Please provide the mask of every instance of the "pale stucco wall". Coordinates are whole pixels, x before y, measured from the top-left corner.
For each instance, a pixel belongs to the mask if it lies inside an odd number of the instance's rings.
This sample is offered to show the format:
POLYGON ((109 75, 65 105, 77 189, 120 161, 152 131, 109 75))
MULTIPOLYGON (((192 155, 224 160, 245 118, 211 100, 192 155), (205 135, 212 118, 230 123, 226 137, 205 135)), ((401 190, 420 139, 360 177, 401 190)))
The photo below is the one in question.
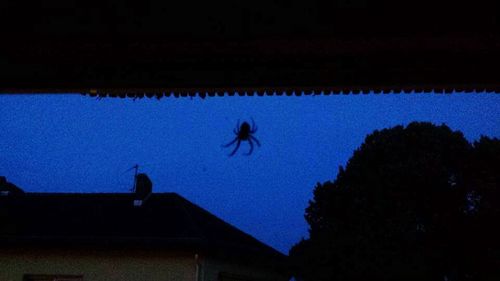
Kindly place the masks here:
POLYGON ((199 256, 198 260, 192 253, 170 253, 150 251, 105 251, 89 250, 85 251, 65 250, 6 250, 0 249, 0 281, 23 281, 23 274, 74 275, 83 275, 85 281, 196 281, 197 275, 197 263, 199 264, 198 281, 218 281, 221 272, 236 276, 240 276, 257 281, 283 281, 288 280, 287 276, 264 267, 258 267, 234 261, 223 260, 199 256))
POLYGON ((72 251, 26 250, 7 250, 0 249, 0 281, 22 281, 24 274, 58 274, 83 275, 85 281, 196 281, 196 266, 194 255, 179 253, 168 254, 151 252, 109 251, 104 252, 94 251, 72 251))
POLYGON ((218 281, 219 274, 222 272, 227 273, 236 277, 241 277, 245 280, 260 281, 288 281, 290 276, 278 273, 268 268, 260 266, 258 267, 246 264, 242 264, 241 262, 208 258, 200 258, 201 266, 202 281, 218 281))

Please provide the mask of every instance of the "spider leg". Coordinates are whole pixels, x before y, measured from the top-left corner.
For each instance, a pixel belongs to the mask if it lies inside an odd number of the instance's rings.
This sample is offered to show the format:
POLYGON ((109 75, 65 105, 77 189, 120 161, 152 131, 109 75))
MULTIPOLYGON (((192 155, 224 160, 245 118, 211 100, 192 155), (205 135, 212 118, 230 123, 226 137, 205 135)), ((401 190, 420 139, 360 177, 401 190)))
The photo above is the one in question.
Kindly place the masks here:
POLYGON ((248 153, 244 154, 247 155, 251 155, 253 151, 254 148, 253 143, 250 137, 248 140, 249 146, 250 144, 250 149, 248 153))
POLYGON ((261 145, 258 139, 253 136, 250 136, 250 138, 256 142, 259 147, 261 146, 261 145))
POLYGON ((238 149, 240 145, 241 141, 239 139, 235 139, 237 140, 237 144, 235 148, 231 153, 232 154, 229 154, 230 157, 234 155, 238 149))
POLYGON ((237 140, 238 142, 238 138, 237 137, 235 138, 230 142, 227 144, 221 146, 223 147, 228 147, 235 143, 237 140))
POLYGON ((253 133, 257 132, 257 127, 253 118, 254 117, 251 117, 252 125, 251 133, 253 133))
POLYGON ((240 128, 240 120, 238 119, 236 127, 233 129, 233 132, 237 135, 239 134, 240 128))

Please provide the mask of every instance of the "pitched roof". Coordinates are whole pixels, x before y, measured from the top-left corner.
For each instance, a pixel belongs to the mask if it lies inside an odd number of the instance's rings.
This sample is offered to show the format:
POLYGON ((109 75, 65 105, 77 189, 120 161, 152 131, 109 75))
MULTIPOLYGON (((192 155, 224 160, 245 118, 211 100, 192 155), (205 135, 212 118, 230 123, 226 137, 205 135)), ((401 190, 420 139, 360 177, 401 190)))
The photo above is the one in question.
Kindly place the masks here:
POLYGON ((160 95, 173 93, 178 96, 202 95, 206 92, 215 96, 236 91, 241 94, 250 95, 256 90, 269 93, 295 90, 299 94, 304 90, 328 93, 341 91, 345 93, 371 90, 388 92, 432 90, 451 92, 455 90, 500 91, 497 68, 500 63, 499 2, 494 0, 480 0, 464 2, 450 0, 434 1, 429 0, 409 1, 385 0, 375 1, 315 0, 305 1, 297 0, 215 1, 188 0, 175 2, 152 0, 128 4, 115 0, 107 0, 97 6, 74 0, 56 0, 41 4, 25 5, 15 0, 5 0, 0 9, 0 26, 3 38, 0 51, 5 59, 0 60, 0 93, 13 92, 72 92, 101 94, 160 95))
POLYGON ((85 246, 108 247, 122 247, 142 249, 161 249, 188 250, 225 256, 232 255, 267 258, 283 261, 284 255, 220 219, 175 193, 153 193, 140 208, 133 205, 134 195, 122 193, 83 194, 65 193, 27 193, 19 196, 0 196, 0 247, 19 245, 75 247, 85 246))

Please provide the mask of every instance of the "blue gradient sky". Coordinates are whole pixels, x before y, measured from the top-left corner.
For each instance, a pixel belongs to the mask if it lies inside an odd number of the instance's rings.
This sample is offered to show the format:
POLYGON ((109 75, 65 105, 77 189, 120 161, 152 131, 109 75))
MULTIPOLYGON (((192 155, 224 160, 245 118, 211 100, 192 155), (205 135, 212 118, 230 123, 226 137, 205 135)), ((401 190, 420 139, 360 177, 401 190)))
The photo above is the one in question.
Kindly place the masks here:
POLYGON ((334 179, 339 165, 343 165, 368 134, 374 130, 415 121, 430 121, 438 124, 445 123, 455 130, 461 130, 470 141, 482 135, 500 137, 500 94, 455 94, 451 95, 429 94, 392 94, 286 97, 217 97, 204 99, 174 98, 133 100, 129 99, 96 99, 78 95, 45 95, 41 96, 11 95, 0 95, 0 174, 26 191, 39 192, 128 192, 132 185, 133 171, 124 172, 138 162, 153 181, 155 192, 176 192, 260 240, 285 253, 302 237, 307 237, 307 225, 303 217, 305 208, 312 196, 312 190, 316 183, 334 179), (254 117, 259 129, 255 136, 261 141, 262 147, 256 148, 251 156, 242 156, 249 148, 245 142, 234 157, 229 158, 230 148, 225 149, 220 146, 234 139, 232 131, 238 119, 244 120, 254 117))

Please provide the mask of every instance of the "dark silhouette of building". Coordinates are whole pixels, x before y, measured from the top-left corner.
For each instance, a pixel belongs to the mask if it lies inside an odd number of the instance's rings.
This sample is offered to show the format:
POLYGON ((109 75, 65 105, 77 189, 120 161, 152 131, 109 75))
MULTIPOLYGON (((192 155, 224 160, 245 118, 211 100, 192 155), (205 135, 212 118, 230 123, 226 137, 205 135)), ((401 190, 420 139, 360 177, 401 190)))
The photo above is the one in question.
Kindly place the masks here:
POLYGON ((135 194, 115 193, 88 194, 40 193, 26 193, 21 196, 0 196, 0 280, 7 280, 34 280, 43 280, 47 277, 68 276, 68 280, 100 280, 288 280, 288 276, 285 256, 206 211, 175 193, 153 193, 139 206, 134 204, 135 194))
POLYGON ((2 176, 0 176, 0 196, 10 196, 23 195, 24 193, 24 191, 15 185, 11 183, 6 180, 6 177, 2 176))

